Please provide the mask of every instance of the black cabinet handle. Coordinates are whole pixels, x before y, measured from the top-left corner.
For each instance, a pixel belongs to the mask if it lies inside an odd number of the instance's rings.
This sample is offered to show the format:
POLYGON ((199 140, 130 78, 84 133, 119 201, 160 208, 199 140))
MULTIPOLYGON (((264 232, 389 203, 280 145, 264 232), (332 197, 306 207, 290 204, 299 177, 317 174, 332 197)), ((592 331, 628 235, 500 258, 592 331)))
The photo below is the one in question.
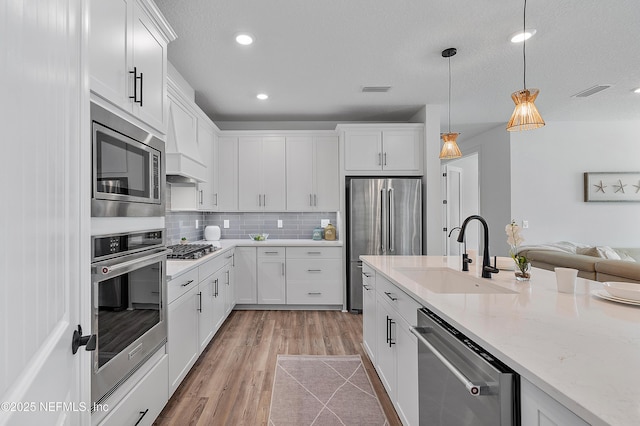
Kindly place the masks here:
POLYGON ((383 293, 393 301, 397 301, 397 297, 393 296, 393 294, 389 292, 385 292, 383 293))
POLYGON ((198 293, 199 299, 199 308, 197 310, 200 312, 202 312, 202 292, 200 292, 198 293))
POLYGON ((389 346, 391 349, 392 345, 395 345, 396 343, 392 338, 392 333, 391 326, 396 323, 390 317, 389 320, 389 346))
POLYGON ((133 80, 134 85, 133 90, 133 96, 129 96, 130 100, 132 98, 134 103, 139 103, 141 107, 143 104, 142 98, 143 84, 143 73, 141 73, 138 77, 137 71, 137 67, 134 67, 133 71, 129 71, 130 74, 133 74, 133 80), (138 84, 137 86, 138 78, 140 81, 140 98, 138 101, 138 84))
POLYGON ((136 426, 140 423, 147 413, 148 413, 149 409, 144 410, 146 411, 140 411, 140 416, 138 420, 135 424, 134 426, 136 426))
POLYGON ((143 104, 143 74, 141 71, 140 76, 140 98, 139 103, 142 108, 143 104))
POLYGON ((183 287, 185 287, 192 283, 195 280, 190 280, 185 283, 180 285, 183 287))

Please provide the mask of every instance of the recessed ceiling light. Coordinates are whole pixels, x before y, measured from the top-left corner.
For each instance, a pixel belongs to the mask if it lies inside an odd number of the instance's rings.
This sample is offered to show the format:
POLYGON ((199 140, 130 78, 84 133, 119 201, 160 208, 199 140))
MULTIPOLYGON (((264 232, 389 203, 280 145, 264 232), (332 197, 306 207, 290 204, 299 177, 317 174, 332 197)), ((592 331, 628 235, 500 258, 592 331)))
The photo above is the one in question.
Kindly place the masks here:
POLYGON ((254 36, 248 33, 240 33, 236 35, 235 39, 238 44, 245 45, 249 45, 253 43, 254 41, 254 36))
POLYGON ((257 99, 261 100, 265 100, 269 98, 269 96, 268 95, 264 93, 261 93, 256 95, 257 99))
POLYGON ((510 41, 513 43, 520 43, 531 38, 532 36, 536 34, 536 29, 528 29, 525 31, 520 31, 516 33, 512 34, 511 38, 510 36, 510 41))
POLYGON ((632 91, 637 94, 640 94, 640 87, 635 89, 632 91))

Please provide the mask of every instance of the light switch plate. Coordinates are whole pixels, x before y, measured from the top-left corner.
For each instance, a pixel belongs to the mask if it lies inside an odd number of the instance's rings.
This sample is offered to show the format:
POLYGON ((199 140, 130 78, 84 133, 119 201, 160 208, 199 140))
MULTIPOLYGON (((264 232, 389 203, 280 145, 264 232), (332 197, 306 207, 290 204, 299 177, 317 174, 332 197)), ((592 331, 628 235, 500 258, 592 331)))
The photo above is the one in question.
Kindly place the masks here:
POLYGON ((529 228, 529 224, 528 220, 523 220, 522 223, 522 228, 525 229, 529 228))
POLYGON ((224 229, 228 229, 230 225, 229 224, 229 220, 224 220, 223 223, 223 227, 224 229))
POLYGON ((199 220, 196 219, 195 222, 195 229, 199 229, 199 220))
POLYGON ((330 219, 321 219, 321 227, 324 228, 330 223, 330 219))
POLYGON ((278 228, 282 228, 283 226, 283 221, 281 220, 277 220, 277 226, 278 228))

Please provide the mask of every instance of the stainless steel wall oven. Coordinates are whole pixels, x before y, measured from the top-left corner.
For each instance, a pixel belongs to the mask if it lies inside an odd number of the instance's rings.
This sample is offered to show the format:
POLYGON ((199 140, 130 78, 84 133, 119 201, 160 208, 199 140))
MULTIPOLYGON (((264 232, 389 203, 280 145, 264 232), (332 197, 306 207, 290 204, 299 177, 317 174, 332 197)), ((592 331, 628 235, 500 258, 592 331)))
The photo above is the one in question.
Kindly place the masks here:
POLYGON ((97 338, 96 348, 92 355, 92 403, 100 402, 106 398, 167 341, 166 304, 166 263, 168 250, 164 247, 164 230, 152 230, 139 232, 92 237, 92 329, 97 338))
POLYGON ((165 145, 163 141, 133 124, 92 102, 91 108, 92 142, 92 217, 100 217, 165 216, 164 194, 165 180, 165 145))

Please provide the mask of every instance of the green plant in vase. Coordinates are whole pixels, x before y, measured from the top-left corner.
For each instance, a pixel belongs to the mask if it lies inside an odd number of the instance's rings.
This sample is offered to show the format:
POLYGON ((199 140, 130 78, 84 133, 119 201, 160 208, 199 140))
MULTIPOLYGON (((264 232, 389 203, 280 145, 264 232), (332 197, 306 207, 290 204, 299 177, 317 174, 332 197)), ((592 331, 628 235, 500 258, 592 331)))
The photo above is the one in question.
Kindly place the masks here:
POLYGON ((507 242, 510 247, 509 253, 516 265, 515 274, 517 280, 522 281, 528 281, 531 275, 530 273, 531 265, 529 260, 524 255, 520 255, 518 247, 524 242, 524 238, 521 234, 521 228, 513 219, 505 228, 507 236, 507 242))

